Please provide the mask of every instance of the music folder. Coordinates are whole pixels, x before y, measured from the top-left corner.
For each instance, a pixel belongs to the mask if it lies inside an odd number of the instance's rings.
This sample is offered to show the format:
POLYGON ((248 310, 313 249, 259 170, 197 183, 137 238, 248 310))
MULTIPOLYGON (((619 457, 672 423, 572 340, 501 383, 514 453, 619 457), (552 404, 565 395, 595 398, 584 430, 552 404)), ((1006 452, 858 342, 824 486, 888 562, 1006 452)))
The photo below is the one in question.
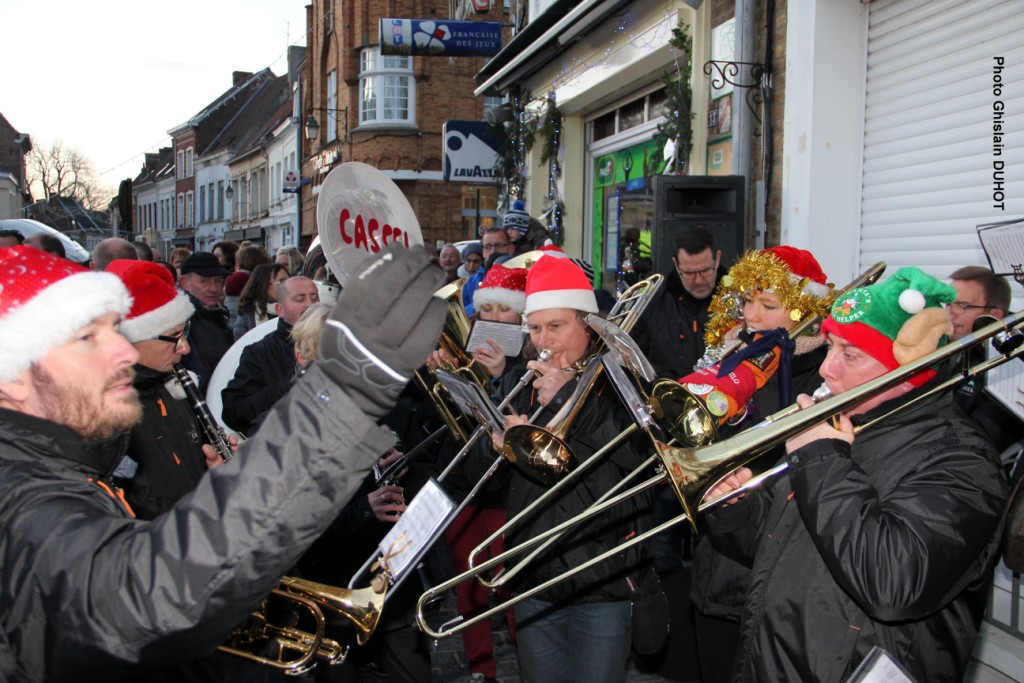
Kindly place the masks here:
POLYGON ((445 388, 462 413, 473 418, 490 431, 495 432, 503 431, 505 427, 505 419, 478 383, 464 379, 460 376, 439 368, 435 375, 445 388))

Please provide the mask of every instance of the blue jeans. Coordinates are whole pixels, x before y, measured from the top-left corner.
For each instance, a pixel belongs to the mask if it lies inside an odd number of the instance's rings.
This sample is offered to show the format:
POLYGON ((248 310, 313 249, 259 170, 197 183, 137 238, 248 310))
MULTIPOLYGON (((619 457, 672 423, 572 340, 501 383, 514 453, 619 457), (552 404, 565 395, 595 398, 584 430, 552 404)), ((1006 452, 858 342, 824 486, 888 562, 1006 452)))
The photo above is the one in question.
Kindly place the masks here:
POLYGON ((631 646, 631 605, 629 601, 606 602, 561 606, 534 599, 527 599, 515 606, 517 643, 521 677, 525 683, 576 683, 580 681, 591 683, 624 683, 631 646))

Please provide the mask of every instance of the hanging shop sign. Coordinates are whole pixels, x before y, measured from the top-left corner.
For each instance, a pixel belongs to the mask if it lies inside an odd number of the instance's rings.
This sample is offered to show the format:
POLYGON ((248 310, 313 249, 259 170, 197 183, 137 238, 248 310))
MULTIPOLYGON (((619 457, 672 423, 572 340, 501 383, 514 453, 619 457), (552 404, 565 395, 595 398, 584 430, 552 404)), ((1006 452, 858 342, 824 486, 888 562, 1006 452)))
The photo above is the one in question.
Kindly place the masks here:
POLYGON ((470 56, 494 56, 502 49, 501 24, 494 22, 405 19, 392 18, 380 18, 379 25, 381 55, 470 56))
POLYGON ((450 120, 445 122, 443 128, 444 154, 443 177, 445 181, 473 184, 493 184, 499 181, 494 169, 499 153, 500 142, 490 133, 491 128, 486 122, 450 120))

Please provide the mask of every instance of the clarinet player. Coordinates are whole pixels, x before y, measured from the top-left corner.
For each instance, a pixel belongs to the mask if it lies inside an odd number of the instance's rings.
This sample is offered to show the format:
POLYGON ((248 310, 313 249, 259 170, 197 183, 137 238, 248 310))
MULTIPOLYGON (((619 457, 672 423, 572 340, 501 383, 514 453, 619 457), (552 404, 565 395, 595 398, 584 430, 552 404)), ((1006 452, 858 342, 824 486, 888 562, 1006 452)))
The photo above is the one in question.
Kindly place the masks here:
POLYGON ((177 292, 167 268, 151 262, 130 260, 115 260, 107 270, 118 276, 133 298, 132 308, 122 322, 121 331, 139 353, 133 382, 143 407, 143 421, 131 430, 126 455, 114 473, 115 481, 124 489, 126 499, 139 519, 152 519, 167 510, 180 498, 194 488, 207 469, 218 466, 224 461, 211 445, 205 443, 204 432, 172 370, 189 348, 186 338, 189 321, 195 309, 186 296, 177 292))

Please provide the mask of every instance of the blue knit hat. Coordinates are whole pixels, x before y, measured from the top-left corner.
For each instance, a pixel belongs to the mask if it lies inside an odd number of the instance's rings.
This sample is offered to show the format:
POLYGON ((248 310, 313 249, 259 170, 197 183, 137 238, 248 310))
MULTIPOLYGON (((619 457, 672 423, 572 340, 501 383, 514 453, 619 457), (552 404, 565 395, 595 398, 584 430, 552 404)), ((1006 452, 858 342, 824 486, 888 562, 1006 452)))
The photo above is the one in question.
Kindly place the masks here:
POLYGON ((525 210, 525 203, 521 200, 516 200, 510 210, 503 216, 503 225, 504 229, 515 228, 520 232, 520 235, 525 235, 529 227, 531 219, 530 215, 525 210))

